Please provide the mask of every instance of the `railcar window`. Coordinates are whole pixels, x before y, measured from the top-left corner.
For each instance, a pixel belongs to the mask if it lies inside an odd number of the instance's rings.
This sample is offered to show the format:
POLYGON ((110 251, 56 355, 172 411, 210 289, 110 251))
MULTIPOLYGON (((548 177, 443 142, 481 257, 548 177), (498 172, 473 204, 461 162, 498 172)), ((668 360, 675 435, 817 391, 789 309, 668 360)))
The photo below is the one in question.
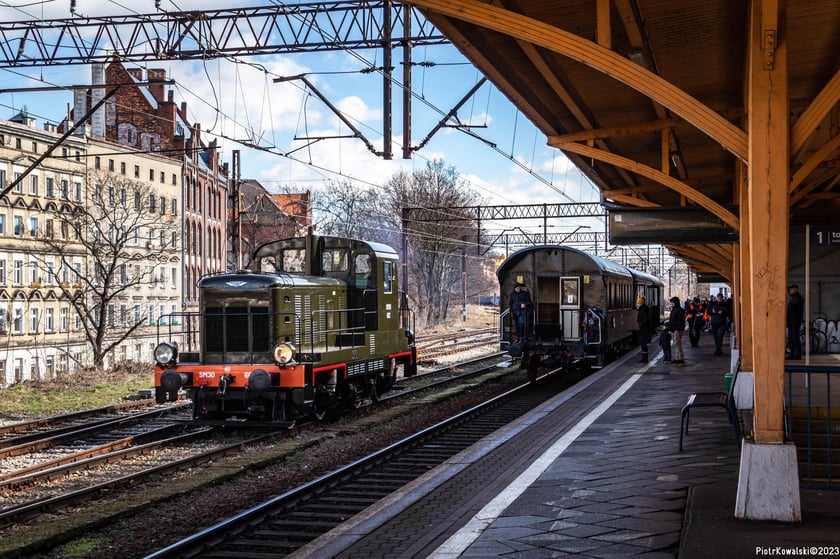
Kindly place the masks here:
POLYGON ((269 309, 265 307, 253 307, 251 310, 251 324, 252 330, 251 334, 252 346, 252 351, 257 352, 265 352, 269 351, 270 328, 270 322, 269 309))
POLYGON ((285 249, 282 254, 282 271, 292 273, 301 273, 305 272, 305 249, 285 249))

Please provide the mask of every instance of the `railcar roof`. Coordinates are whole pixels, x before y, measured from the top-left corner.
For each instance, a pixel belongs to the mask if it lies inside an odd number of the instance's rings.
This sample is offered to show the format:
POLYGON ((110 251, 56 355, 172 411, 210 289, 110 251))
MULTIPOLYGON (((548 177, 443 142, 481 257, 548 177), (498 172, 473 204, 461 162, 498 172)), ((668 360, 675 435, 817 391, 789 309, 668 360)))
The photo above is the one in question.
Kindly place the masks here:
POLYGON ((565 251, 577 254, 589 260, 598 271, 631 278, 633 277, 632 270, 616 262, 580 250, 572 247, 557 245, 540 245, 525 248, 517 251, 510 255, 499 267, 496 273, 499 279, 506 275, 512 267, 526 256, 530 254, 549 251, 565 251))

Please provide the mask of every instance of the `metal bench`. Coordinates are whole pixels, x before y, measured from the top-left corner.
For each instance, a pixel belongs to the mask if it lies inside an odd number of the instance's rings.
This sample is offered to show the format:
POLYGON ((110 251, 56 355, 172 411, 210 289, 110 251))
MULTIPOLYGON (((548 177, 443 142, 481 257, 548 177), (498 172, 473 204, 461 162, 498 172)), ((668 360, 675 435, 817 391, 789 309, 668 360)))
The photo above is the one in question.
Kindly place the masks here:
POLYGON ((733 426, 737 442, 739 449, 741 444, 741 431, 739 422, 738 413, 735 403, 734 392, 737 380, 738 372, 738 368, 736 368, 728 392, 699 392, 690 395, 681 412, 681 420, 679 444, 679 450, 683 451, 683 438, 688 431, 691 408, 697 408, 720 407, 726 411, 729 421, 733 426))

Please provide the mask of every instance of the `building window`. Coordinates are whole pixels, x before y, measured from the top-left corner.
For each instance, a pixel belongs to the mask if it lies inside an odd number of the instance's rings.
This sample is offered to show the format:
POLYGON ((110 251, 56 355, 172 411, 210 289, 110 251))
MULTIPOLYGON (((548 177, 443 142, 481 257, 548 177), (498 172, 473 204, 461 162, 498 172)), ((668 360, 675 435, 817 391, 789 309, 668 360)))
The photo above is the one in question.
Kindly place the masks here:
POLYGON ((119 324, 122 326, 126 325, 128 319, 128 315, 127 308, 126 304, 121 304, 120 309, 119 324))
POLYGON ((14 229, 13 234, 17 237, 23 237, 23 217, 15 215, 13 219, 13 225, 14 229))
POLYGON ((60 307, 59 325, 60 331, 64 332, 68 331, 69 327, 68 311, 69 311, 68 307, 60 307))
POLYGON ((14 285, 23 285, 23 260, 14 260, 13 265, 13 276, 12 280, 14 285))
POLYGON ((14 361, 14 380, 17 384, 24 380, 23 375, 23 358, 15 358, 14 361))
POLYGON ((120 162, 120 172, 122 175, 126 175, 126 163, 124 162, 120 162))
POLYGON ((6 186, 6 171, 4 170, 0 170, 0 187, 5 188, 6 186))
POLYGON ((160 183, 164 184, 165 182, 165 173, 166 172, 162 171, 160 173, 160 183))
POLYGON ((173 198, 171 201, 171 213, 173 217, 178 215, 178 208, 177 199, 173 198))
POLYGON ((39 192, 38 176, 33 174, 34 175, 30 175, 30 195, 38 196, 39 192))
POLYGON ((155 213, 156 211, 156 198, 154 194, 150 194, 149 197, 149 212, 151 213, 155 213))
POLYGON ((74 182, 75 196, 75 200, 80 202, 82 198, 82 183, 80 182, 74 182))
POLYGON ((6 215, 4 214, 0 214, 0 236, 5 236, 6 234, 6 215))
POLYGON ((154 181, 155 173, 153 169, 150 169, 149 174, 149 181, 152 182, 154 181))
POLYGON ((49 218, 46 222, 46 229, 45 233, 47 238, 49 239, 53 238, 54 232, 54 220, 49 218))
POLYGON ((173 173, 172 176, 172 185, 177 185, 177 174, 173 173))
POLYGON ((5 285, 6 283, 7 266, 7 262, 5 258, 0 259, 0 285, 5 285))
POLYGON ((140 169, 139 165, 135 165, 134 168, 134 177, 136 178, 140 178, 140 169))
POLYGON ((18 307, 13 310, 13 319, 12 330, 14 334, 23 334, 23 309, 18 307))
POLYGON ((36 238, 38 237, 39 225, 39 219, 36 217, 30 217, 29 222, 29 232, 31 237, 36 238))
POLYGON ((54 308, 50 307, 45 310, 45 332, 54 332, 55 321, 54 312, 54 308))
POLYGON ((135 304, 134 307, 134 324, 139 324, 142 320, 141 308, 139 304, 135 304))
POLYGON ((19 138, 15 138, 15 149, 20 150, 22 149, 21 139, 19 138))
POLYGON ((55 179, 52 177, 46 177, 46 196, 50 198, 55 198, 55 179))
POLYGON ((66 179, 62 179, 60 183, 61 185, 61 198, 65 200, 69 200, 69 181, 66 179))
POLYGON ((13 175, 13 179, 16 183, 13 190, 16 193, 22 193, 23 191, 22 185, 22 181, 19 180, 21 176, 21 173, 17 172, 16 171, 13 175))
POLYGON ((31 151, 34 153, 38 153, 38 143, 33 141, 31 144, 31 151))
POLYGON ((46 374, 47 378, 51 380, 55 378, 55 372, 56 374, 55 365, 55 360, 53 356, 46 356, 46 374))
POLYGON ((97 169, 101 169, 101 158, 98 156, 97 155, 94 159, 94 168, 97 169))
POLYGON ((115 163, 113 159, 109 159, 108 162, 108 169, 110 172, 114 172, 115 168, 115 163))
POLYGON ((166 205, 166 200, 164 196, 160 196, 159 202, 160 204, 160 211, 161 215, 165 215, 166 205))
POLYGON ((30 311, 30 328, 29 332, 33 334, 38 333, 39 329, 39 308, 31 308, 30 311))

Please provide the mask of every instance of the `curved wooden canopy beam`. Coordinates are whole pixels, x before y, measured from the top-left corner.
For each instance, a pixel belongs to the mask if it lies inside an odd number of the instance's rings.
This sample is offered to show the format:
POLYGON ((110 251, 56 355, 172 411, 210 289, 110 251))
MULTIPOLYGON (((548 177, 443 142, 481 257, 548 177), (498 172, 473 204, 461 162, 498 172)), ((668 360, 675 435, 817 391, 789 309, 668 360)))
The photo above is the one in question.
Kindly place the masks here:
POLYGON ((789 186, 789 194, 793 195, 797 188, 802 182, 819 164, 823 162, 836 150, 840 147, 840 133, 832 138, 817 150, 794 174, 789 186))
POLYGON ((791 155, 796 154, 803 146, 807 138, 814 132, 830 110, 840 102, 840 69, 814 99, 793 125, 791 135, 791 155))
POLYGON ((406 4, 414 5, 421 9, 477 25, 542 47, 570 58, 595 69, 627 85, 666 107, 708 135, 741 160, 747 161, 748 147, 747 134, 705 105, 664 79, 616 53, 593 42, 524 15, 473 0, 402 0, 406 4))
POLYGON ((563 143, 555 146, 564 151, 569 151, 626 169, 655 181, 675 191, 708 210, 736 230, 739 230, 739 218, 724 207, 685 183, 651 167, 618 155, 579 143, 563 143))
POLYGON ((703 245, 702 249, 693 245, 682 245, 674 246, 668 245, 669 250, 676 254, 682 259, 690 264, 692 268, 699 270, 716 273, 731 281, 732 271, 732 264, 731 249, 728 257, 724 245, 703 245))

